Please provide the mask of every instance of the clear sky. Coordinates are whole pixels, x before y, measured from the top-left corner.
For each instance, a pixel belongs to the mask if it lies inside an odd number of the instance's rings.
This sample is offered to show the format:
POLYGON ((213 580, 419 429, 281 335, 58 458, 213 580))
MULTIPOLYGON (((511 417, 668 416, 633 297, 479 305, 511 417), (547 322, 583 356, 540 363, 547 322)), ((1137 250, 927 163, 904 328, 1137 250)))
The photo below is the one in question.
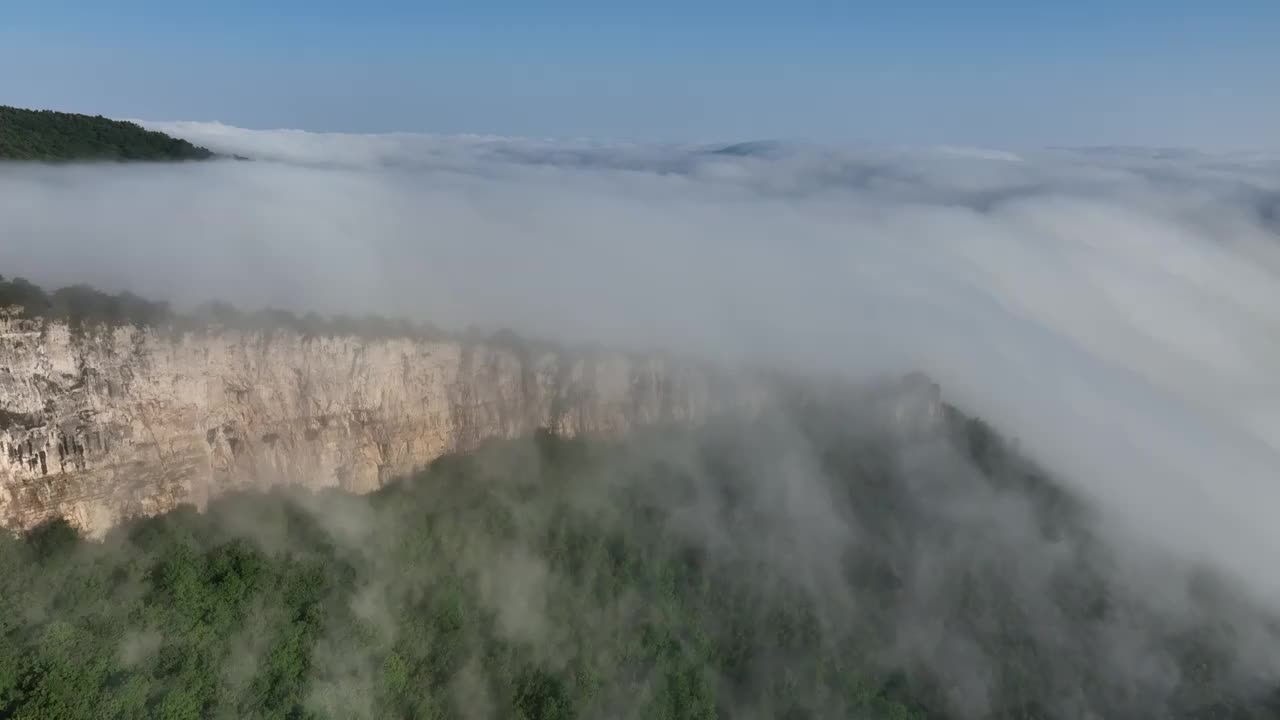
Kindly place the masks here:
POLYGON ((1004 146, 1123 144, 1280 148, 1280 0, 1076 0, 1069 2, 922 2, 655 0, 626 3, 578 0, 475 0, 454 2, 269 0, 0 0, 0 102, 153 120, 216 120, 245 127, 356 131, 408 131, 655 140, 779 139, 1004 146))

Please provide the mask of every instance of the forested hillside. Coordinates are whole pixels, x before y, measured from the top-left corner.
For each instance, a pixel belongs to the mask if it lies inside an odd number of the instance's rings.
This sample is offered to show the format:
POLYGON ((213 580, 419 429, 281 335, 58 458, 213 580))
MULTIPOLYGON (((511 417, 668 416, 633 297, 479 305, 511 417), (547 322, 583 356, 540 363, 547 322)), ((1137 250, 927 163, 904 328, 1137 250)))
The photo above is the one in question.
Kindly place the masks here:
POLYGON ((0 106, 0 159, 39 161, 113 160, 118 161, 163 161, 207 159, 214 156, 211 151, 165 134, 147 130, 134 123, 88 115, 0 106))
POLYGON ((245 494, 219 499, 203 514, 184 510, 120 526, 101 543, 83 542, 62 522, 0 544, 0 718, 467 718, 554 719, 863 718, 1277 718, 1277 695, 1242 640, 1274 638, 1272 621, 1242 611, 1207 577, 1176 604, 1155 585, 1136 593, 1089 530, 1088 513, 1012 452, 984 425, 951 412, 943 438, 907 440, 831 397, 798 396, 790 410, 747 421, 724 421, 698 431, 658 430, 617 442, 549 437, 494 443, 474 454, 446 457, 418 476, 363 497, 328 494, 245 494))

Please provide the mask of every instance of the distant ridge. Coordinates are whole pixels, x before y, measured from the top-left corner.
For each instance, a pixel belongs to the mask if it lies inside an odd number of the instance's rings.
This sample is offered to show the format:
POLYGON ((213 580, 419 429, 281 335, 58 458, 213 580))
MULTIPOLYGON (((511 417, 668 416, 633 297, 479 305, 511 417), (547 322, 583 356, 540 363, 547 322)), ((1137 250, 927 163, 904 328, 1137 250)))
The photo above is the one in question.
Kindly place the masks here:
POLYGON ((147 130, 135 123, 94 116, 45 110, 32 110, 0 105, 0 160, 51 161, 164 161, 201 160, 216 157, 210 150, 160 132, 147 130))

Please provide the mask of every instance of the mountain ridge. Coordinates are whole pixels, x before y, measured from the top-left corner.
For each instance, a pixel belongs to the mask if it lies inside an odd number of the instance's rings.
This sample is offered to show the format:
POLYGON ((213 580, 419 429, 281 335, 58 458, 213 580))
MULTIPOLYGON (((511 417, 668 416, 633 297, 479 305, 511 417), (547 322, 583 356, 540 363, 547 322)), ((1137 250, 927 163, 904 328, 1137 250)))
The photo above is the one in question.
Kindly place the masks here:
POLYGON ((136 123, 83 114, 48 110, 36 110, 0 105, 0 160, 61 162, 76 161, 172 161, 205 160, 217 157, 211 150, 161 132, 146 129, 136 123))

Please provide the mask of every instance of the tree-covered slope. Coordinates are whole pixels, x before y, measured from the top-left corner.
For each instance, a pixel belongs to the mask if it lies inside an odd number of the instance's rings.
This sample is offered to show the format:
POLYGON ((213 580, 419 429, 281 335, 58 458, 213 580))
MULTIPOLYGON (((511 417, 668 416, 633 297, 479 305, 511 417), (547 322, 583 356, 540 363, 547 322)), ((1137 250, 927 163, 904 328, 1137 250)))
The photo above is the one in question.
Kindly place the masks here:
POLYGON ((162 161, 208 159, 214 155, 211 151, 165 134, 147 130, 136 124, 98 116, 0 106, 0 159, 42 161, 114 160, 123 161, 162 161))
POLYGON ((81 542, 65 523, 46 526, 21 539, 0 538, 0 718, 508 718, 512 719, 677 718, 1275 718, 1274 680, 1247 647, 1275 639, 1275 624, 1239 607, 1208 577, 1135 585, 1090 531, 1087 515, 980 424, 952 412, 940 437, 907 439, 827 393, 821 402, 799 397, 791 410, 702 428, 648 431, 620 442, 542 437, 491 444, 475 454, 447 457, 415 477, 368 496, 247 494, 217 500, 204 514, 185 510, 128 523, 99 543, 81 542))

